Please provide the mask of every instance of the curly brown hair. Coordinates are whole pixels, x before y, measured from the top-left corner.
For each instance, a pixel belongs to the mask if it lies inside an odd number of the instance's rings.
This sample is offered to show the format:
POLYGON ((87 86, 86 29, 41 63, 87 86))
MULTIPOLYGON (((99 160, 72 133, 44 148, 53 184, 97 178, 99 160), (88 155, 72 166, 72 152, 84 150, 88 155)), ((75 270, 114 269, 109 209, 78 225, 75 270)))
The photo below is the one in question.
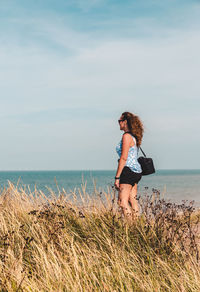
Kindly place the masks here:
POLYGON ((123 119, 126 120, 127 120, 127 124, 130 131, 136 139, 137 145, 139 147, 141 145, 143 136, 144 128, 143 124, 139 117, 138 116, 133 114, 129 112, 123 112, 122 115, 123 119))

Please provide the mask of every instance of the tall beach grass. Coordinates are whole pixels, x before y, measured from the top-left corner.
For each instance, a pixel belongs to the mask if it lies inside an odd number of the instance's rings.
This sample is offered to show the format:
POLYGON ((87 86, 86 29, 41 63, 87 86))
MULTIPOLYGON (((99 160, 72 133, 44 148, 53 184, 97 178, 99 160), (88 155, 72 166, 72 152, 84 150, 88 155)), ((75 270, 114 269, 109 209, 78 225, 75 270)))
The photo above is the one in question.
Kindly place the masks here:
POLYGON ((199 225, 200 213, 194 209, 192 202, 182 202, 178 204, 168 202, 161 198, 158 190, 147 191, 147 195, 139 199, 142 215, 131 223, 124 218, 117 204, 117 196, 115 188, 110 188, 106 191, 99 192, 94 188, 94 194, 87 194, 86 185, 79 189, 67 194, 64 190, 60 190, 58 195, 51 191, 51 196, 47 197, 43 192, 36 189, 33 193, 29 188, 21 188, 9 183, 9 187, 2 190, 0 196, 0 291, 113 291, 175 291, 200 291, 199 235, 200 230, 199 225))

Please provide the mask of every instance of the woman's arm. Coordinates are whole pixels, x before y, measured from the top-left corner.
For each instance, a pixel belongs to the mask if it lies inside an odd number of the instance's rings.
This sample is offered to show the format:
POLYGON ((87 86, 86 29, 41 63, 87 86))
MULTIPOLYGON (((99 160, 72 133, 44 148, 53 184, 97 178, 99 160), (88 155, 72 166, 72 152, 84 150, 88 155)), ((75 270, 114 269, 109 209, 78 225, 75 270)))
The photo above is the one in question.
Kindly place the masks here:
MULTIPOLYGON (((119 160, 118 166, 116 174, 116 177, 120 177, 122 171, 126 163, 128 156, 128 154, 131 142, 131 136, 128 134, 124 134, 122 138, 122 151, 121 156, 119 160)), ((115 185, 118 186, 119 186, 119 179, 115 179, 115 185)))

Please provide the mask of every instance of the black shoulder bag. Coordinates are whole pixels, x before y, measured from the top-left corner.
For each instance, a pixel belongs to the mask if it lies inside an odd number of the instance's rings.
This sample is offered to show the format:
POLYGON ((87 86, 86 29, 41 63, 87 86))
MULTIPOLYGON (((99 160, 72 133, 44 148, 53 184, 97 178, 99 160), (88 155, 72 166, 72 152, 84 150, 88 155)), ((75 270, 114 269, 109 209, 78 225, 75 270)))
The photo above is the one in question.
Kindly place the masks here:
MULTIPOLYGON (((149 175, 155 173, 155 170, 152 158, 147 158, 145 153, 143 151, 141 147, 139 147, 139 148, 144 156, 139 157, 138 160, 139 164, 141 165, 142 171, 142 175, 149 175)), ((130 132, 127 133, 130 133, 136 140, 137 142, 137 137, 130 132)))
POLYGON ((141 147, 139 147, 144 156, 142 156, 138 158, 138 162, 140 163, 142 170, 142 175, 149 175, 155 173, 155 170, 152 158, 147 158, 141 147))

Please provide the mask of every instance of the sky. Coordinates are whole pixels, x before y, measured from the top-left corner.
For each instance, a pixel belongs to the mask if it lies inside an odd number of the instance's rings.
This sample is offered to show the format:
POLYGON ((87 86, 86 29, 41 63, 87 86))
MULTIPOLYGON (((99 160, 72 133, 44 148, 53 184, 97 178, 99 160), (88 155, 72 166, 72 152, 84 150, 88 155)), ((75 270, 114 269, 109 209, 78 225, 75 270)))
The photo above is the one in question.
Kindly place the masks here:
POLYGON ((142 147, 148 157, 153 157, 156 169, 200 169, 200 137, 199 133, 200 117, 200 53, 200 1, 188 0, 139 0, 135 1, 125 0, 58 0, 0 0, 0 133, 1 137, 0 150, 1 161, 0 170, 69 170, 116 169, 118 159, 115 148, 123 133, 119 129, 118 120, 122 112, 129 111, 139 116, 143 122, 145 130, 142 147))

